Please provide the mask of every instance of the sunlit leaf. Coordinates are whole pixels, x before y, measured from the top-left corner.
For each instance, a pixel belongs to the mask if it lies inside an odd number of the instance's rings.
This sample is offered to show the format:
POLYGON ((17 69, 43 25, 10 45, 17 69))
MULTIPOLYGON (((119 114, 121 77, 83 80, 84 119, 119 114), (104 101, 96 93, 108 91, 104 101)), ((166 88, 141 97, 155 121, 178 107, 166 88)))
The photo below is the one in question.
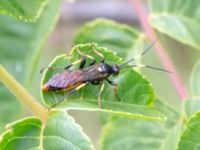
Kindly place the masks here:
POLYGON ((75 123, 74 119, 65 112, 60 111, 58 112, 51 112, 51 113, 48 117, 47 121, 44 126, 43 128, 40 120, 36 118, 26 118, 15 122, 11 124, 7 125, 7 131, 4 132, 0 137, 0 150, 14 150, 12 149, 21 150, 25 150, 29 149, 34 150, 43 150, 41 149, 48 150, 52 149, 55 150, 67 149, 72 150, 93 150, 93 147, 91 143, 89 138, 84 134, 81 128, 78 124, 75 123))
POLYGON ((193 117, 192 116, 192 115, 196 114, 194 113, 200 110, 200 97, 196 97, 194 98, 188 98, 188 99, 184 101, 184 111, 187 118, 193 117))
POLYGON ((95 111, 106 112, 112 114, 114 114, 126 117, 141 119, 148 120, 162 120, 162 122, 165 118, 165 116, 164 116, 153 108, 153 107, 137 105, 133 104, 123 103, 119 103, 107 101, 103 101, 102 104, 102 108, 99 108, 98 103, 96 100, 88 100, 84 99, 84 101, 80 100, 73 100, 64 102, 60 105, 57 105, 59 106, 55 108, 57 109, 70 110, 80 110, 95 111))
POLYGON ((43 136, 43 148, 46 150, 59 150, 63 149, 70 150, 92 150, 94 149, 89 138, 84 134, 81 128, 78 124, 76 124, 74 119, 65 112, 59 111, 61 112, 52 112, 52 113, 47 121, 46 125, 44 129, 43 136))
POLYGON ((97 19, 95 20, 87 23, 82 27, 81 28, 77 34, 74 39, 74 43, 77 44, 92 43, 92 42, 96 43, 100 46, 106 47, 115 52, 117 52, 118 55, 123 58, 131 58, 135 56, 137 54, 144 49, 144 35, 135 30, 129 26, 124 24, 117 23, 113 21, 106 19, 97 19))
POLYGON ((200 112, 198 112, 186 123, 186 127, 183 133, 180 138, 180 140, 178 146, 178 150, 188 150, 186 149, 196 150, 200 149, 200 125, 199 127, 200 121, 200 112))
POLYGON ((19 150, 26 149, 30 149, 34 148, 39 147, 40 143, 41 122, 39 119, 35 118, 26 118, 22 120, 20 120, 11 124, 7 125, 7 131, 3 133, 0 137, 0 150, 12 150, 14 149, 19 150))
POLYGON ((16 17, 16 18, 25 20, 26 21, 32 21, 38 18, 40 15, 42 11, 48 2, 48 0, 33 0, 35 1, 27 0, 2 0, 4 1, 0 1, 0 13, 1 13, 16 17))

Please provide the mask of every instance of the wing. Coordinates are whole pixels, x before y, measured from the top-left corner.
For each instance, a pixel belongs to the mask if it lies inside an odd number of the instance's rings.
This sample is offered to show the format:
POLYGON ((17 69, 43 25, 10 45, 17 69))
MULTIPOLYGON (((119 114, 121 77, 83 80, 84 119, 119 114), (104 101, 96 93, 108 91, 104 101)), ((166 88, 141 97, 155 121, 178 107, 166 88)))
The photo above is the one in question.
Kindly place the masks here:
POLYGON ((99 67, 101 67, 101 64, 97 64, 88 67, 81 70, 76 70, 66 71, 66 72, 54 75, 43 87, 42 90, 45 91, 67 91, 75 88, 81 84, 86 82, 97 81, 101 81, 108 77, 110 75, 105 72, 106 73, 99 73, 99 67))
POLYGON ((80 70, 71 70, 73 71, 68 71, 61 73, 59 73, 55 75, 43 86, 42 90, 45 91, 67 91, 75 88, 81 84, 82 84, 82 71, 80 70))
POLYGON ((111 75, 106 72, 99 72, 99 69, 101 69, 101 64, 95 64, 97 65, 93 65, 89 67, 84 69, 81 76, 82 78, 82 82, 91 81, 101 81, 108 77, 109 75, 111 75))

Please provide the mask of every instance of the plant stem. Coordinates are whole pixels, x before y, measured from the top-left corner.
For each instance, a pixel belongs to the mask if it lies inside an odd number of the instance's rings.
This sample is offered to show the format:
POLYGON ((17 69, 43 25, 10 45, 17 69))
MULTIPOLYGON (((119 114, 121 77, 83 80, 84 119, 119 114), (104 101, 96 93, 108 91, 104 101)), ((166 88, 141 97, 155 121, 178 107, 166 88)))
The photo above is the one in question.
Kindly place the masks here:
MULTIPOLYGON (((157 41, 156 45, 155 43, 155 47, 156 51, 160 58, 164 66, 167 70, 169 70, 174 73, 169 74, 171 80, 174 85, 181 100, 182 100, 186 99, 187 95, 187 91, 186 88, 182 82, 172 62, 170 58, 160 41, 157 41)), ((130 0, 131 4, 132 3, 136 13, 138 16, 141 24, 148 37, 150 41, 154 41, 156 38, 157 40, 156 35, 150 25, 148 21, 148 17, 144 10, 142 6, 142 4, 141 0, 130 0)))
POLYGON ((45 122, 47 117, 47 110, 30 95, 28 91, 26 91, 26 89, 10 75, 4 67, 0 64, 0 80, 15 96, 24 104, 29 108, 32 113, 39 117, 42 121, 43 122, 45 122))

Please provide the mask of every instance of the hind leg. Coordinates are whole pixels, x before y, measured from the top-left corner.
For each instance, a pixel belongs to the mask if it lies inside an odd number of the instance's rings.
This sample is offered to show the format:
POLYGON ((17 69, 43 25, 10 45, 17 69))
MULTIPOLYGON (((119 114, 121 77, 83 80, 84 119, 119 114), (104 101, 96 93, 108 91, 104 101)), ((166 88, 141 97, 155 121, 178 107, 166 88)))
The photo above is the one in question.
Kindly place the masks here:
POLYGON ((105 59, 102 53, 98 52, 95 48, 94 44, 92 44, 92 49, 94 52, 95 53, 100 57, 101 57, 101 58, 100 62, 103 63, 104 63, 105 59))
POLYGON ((83 58, 76 61, 72 63, 67 65, 68 66, 62 67, 46 67, 41 69, 40 71, 41 75, 44 71, 44 70, 48 69, 46 70, 61 70, 61 71, 69 69, 73 66, 79 63, 80 63, 79 69, 80 68, 81 70, 84 66, 86 62, 86 60, 84 56, 83 58))
POLYGON ((47 109, 49 110, 61 103, 63 101, 64 101, 65 98, 73 93, 86 86, 88 83, 84 83, 80 85, 68 92, 56 103, 47 109))
POLYGON ((102 108, 102 103, 101 99, 102 93, 104 89, 104 83, 102 83, 101 86, 100 91, 98 93, 98 104, 99 108, 102 108))
POLYGON ((92 62, 88 65, 90 66, 94 65, 96 61, 97 60, 93 57, 80 51, 80 49, 76 47, 77 48, 75 48, 78 53, 82 56, 86 58, 88 58, 92 60, 92 62))

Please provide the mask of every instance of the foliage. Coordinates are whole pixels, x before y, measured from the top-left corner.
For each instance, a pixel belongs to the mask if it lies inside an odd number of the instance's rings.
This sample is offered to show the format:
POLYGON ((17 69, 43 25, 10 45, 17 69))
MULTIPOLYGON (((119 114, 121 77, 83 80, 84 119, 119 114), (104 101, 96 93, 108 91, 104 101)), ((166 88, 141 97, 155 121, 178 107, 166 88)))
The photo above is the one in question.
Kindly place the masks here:
POLYGON ((198 0, 194 0, 190 2, 186 0, 175 0, 177 1, 170 0, 166 0, 163 2, 158 2, 154 0, 149 0, 150 10, 151 8, 151 13, 149 17, 151 25, 157 30, 162 33, 166 34, 176 40, 184 44, 190 45, 191 46, 198 50, 200 50, 199 39, 199 31, 200 33, 199 26, 200 21, 199 18, 199 11, 198 6, 199 2, 198 0))
POLYGON ((38 18, 43 10, 45 5, 47 4, 48 0, 36 0, 32 1, 28 0, 9 0, 7 1, 1 1, 0 4, 0 13, 3 13, 8 15, 13 16, 19 19, 23 19, 25 21, 32 21, 38 18))
MULTIPOLYGON (((199 124, 200 114, 200 88, 199 84, 200 64, 198 60, 192 71, 190 81, 190 89, 192 94, 183 103, 181 110, 174 108, 161 100, 157 95, 150 82, 147 78, 134 68, 128 68, 122 69, 119 75, 115 77, 108 77, 113 81, 118 83, 118 94, 122 101, 118 101, 111 86, 106 82, 102 97, 102 108, 98 107, 97 94, 100 87, 92 85, 83 88, 69 96, 62 102, 51 110, 47 110, 47 108, 58 102, 67 92, 47 92, 41 91, 41 96, 46 109, 28 95, 19 100, 25 103, 36 116, 21 119, 12 123, 8 123, 22 117, 23 110, 6 88, 2 86, 0 88, 1 101, 0 110, 0 131, 6 124, 6 130, 0 135, 0 150, 5 150, 14 149, 18 150, 29 149, 35 150, 48 149, 90 150, 95 149, 90 139, 76 122, 73 117, 68 114, 68 110, 95 111, 104 112, 104 122, 100 138, 100 146, 102 150, 130 150, 134 149, 139 150, 176 150, 199 149, 199 138, 200 128, 199 124), (41 118, 40 112, 45 112, 41 118)), ((11 0, 0 2, 0 12, 10 16, 0 15, 0 47, 1 51, 0 60, 0 81, 15 95, 26 95, 25 91, 22 87, 29 89, 35 75, 43 45, 56 24, 59 13, 60 1, 55 0, 47 1, 49 0, 38 1, 11 0), (9 81, 14 81, 13 77, 3 71, 2 64, 23 86, 15 86, 19 82, 11 83, 9 81), (16 94, 16 91, 22 92, 16 94)), ((71 49, 70 54, 62 54, 55 57, 49 65, 49 67, 64 67, 72 62, 80 59, 81 57, 76 50, 77 49, 92 56, 96 59, 96 63, 99 63, 100 59, 92 50, 92 47, 104 55, 107 64, 115 64, 120 65, 141 52, 149 44, 146 39, 145 34, 129 26, 105 19, 97 19, 87 23, 78 31, 73 40, 75 46, 71 49)), ((152 27, 161 34, 165 34, 181 43, 192 47, 199 50, 199 18, 198 1, 174 0, 176 1, 169 0, 161 1, 149 0, 148 5, 150 9, 149 20, 152 27)), ((64 69, 59 70, 47 69, 44 73, 42 78, 41 85, 44 85, 52 76, 58 72, 63 73, 64 69)), ((71 69, 77 69, 79 65, 75 65, 71 69)), ((87 67, 91 60, 88 59, 86 65, 87 67)), ((167 97, 163 100, 168 101, 167 97)))
POLYGON ((138 120, 122 118, 122 117, 113 116, 108 123, 104 125, 103 130, 101 137, 101 149, 106 150, 111 150, 115 149, 118 150, 122 149, 126 150, 137 149, 144 149, 153 150, 164 149, 169 150, 174 149, 176 148, 176 144, 180 130, 180 114, 159 100, 155 100, 155 109, 158 110, 168 117, 165 123, 157 121, 152 121, 138 120))
MULTIPOLYGON (((53 28, 58 17, 58 10, 60 2, 56 0, 52 0, 48 5, 41 15, 40 19, 33 23, 29 23, 6 16, 0 15, 0 46, 1 52, 0 59, 0 63, 6 67, 16 79, 20 81, 24 84, 31 83, 36 68, 40 57, 41 49, 42 51, 42 46, 45 41, 53 28)), ((0 88, 1 101, 0 110, 1 119, 0 117, 1 122, 0 131, 5 125, 5 124, 11 121, 20 116, 21 111, 20 110, 20 105, 12 95, 2 86, 0 88), (4 113, 9 114, 8 116, 5 116, 4 113)))

